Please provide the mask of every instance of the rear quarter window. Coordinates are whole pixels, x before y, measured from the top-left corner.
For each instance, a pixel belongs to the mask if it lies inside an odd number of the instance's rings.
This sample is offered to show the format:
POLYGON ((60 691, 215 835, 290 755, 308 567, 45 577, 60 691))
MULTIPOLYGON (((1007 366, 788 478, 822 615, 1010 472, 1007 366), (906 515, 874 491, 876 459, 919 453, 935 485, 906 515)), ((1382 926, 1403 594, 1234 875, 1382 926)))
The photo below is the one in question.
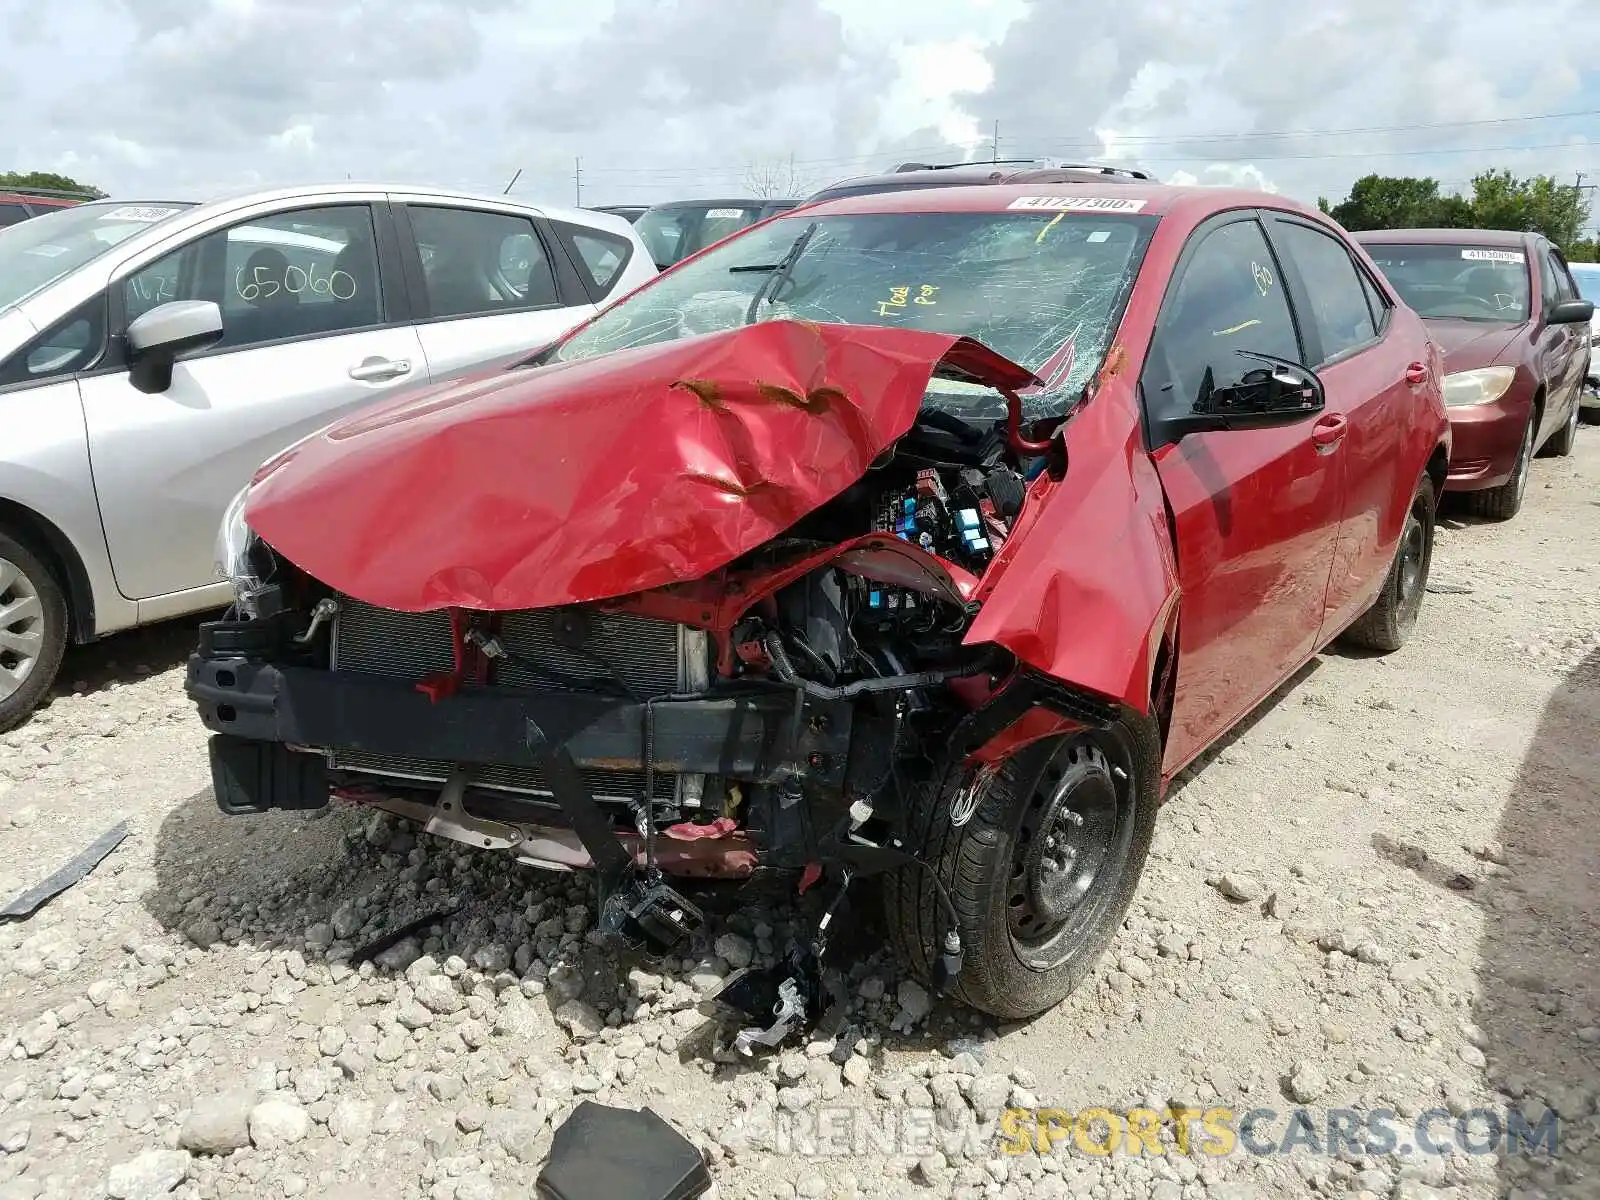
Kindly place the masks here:
POLYGON ((595 228, 563 222, 553 222, 554 229, 577 270, 580 280, 592 302, 599 303, 614 291, 634 253, 634 243, 624 236, 595 228))

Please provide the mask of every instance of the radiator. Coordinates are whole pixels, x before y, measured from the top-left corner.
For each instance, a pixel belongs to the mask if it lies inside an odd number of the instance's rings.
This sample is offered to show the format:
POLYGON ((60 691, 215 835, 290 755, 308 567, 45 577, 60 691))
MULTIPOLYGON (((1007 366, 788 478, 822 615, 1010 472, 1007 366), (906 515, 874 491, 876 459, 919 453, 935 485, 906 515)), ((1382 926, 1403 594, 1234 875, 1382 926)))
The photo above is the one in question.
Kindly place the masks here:
MULTIPOLYGON (((627 615, 584 611, 577 625, 570 610, 543 609, 503 613, 497 635, 508 654, 527 657, 569 676, 592 677, 614 673, 641 697, 703 689, 709 682, 710 664, 707 634, 684 626, 627 615)), ((332 633, 331 668, 415 681, 453 667, 450 621, 446 612, 410 613, 384 609, 341 595, 332 633)), ((456 769, 452 763, 334 748, 328 762, 335 769, 441 786, 456 769)), ((537 797, 550 797, 541 773, 536 768, 495 764, 470 767, 469 786, 537 797)), ((643 794, 643 771, 583 771, 591 792, 599 799, 635 803, 643 794)), ((703 789, 704 778, 658 772, 654 780, 654 800, 695 806, 703 789)), ((521 666, 503 660, 495 664, 495 686, 537 690, 554 686, 521 666)))

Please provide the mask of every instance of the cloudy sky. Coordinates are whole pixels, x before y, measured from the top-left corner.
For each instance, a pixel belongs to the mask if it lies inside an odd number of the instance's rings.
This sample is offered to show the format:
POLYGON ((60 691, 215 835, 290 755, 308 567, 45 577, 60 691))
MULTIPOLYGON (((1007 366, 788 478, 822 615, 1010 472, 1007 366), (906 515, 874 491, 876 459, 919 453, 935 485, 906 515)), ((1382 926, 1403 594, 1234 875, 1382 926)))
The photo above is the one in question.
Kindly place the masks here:
POLYGON ((916 158, 990 157, 996 121, 1001 157, 1092 159, 1140 166, 1165 179, 1252 182, 1306 198, 1337 197, 1362 173, 1431 174, 1453 188, 1487 165, 1600 180, 1600 4, 1589 0, 1334 0, 1297 7, 1272 0, 814 0, 598 0, 572 6, 521 0, 0 0, 0 168, 59 170, 124 196, 194 196, 222 187, 319 178, 394 179, 499 191, 520 167, 517 194, 570 204, 580 158, 582 203, 644 202, 739 191, 750 178, 795 175, 800 189, 916 158))

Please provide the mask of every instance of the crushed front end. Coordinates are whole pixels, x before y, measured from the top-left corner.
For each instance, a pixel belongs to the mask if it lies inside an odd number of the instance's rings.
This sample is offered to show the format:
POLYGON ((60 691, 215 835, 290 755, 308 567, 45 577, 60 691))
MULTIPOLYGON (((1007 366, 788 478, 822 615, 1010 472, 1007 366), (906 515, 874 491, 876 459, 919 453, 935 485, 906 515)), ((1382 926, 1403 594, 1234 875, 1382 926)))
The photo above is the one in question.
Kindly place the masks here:
MULTIPOLYGON (((961 777, 966 803, 975 806, 996 756, 1063 729, 1109 722, 1111 705, 1026 670, 995 644, 968 644, 985 573, 1003 554, 1028 502, 1028 474, 1049 471, 1047 445, 1024 441, 1015 419, 969 427, 911 407, 902 426, 845 488, 812 498, 801 515, 707 570, 673 582, 570 603, 501 607, 456 602, 411 612, 303 565, 312 555, 246 528, 238 511, 225 549, 240 601, 224 620, 204 624, 186 683, 208 729, 216 802, 228 814, 323 807, 333 797, 412 818, 434 833, 548 869, 596 871, 602 932, 657 953, 679 950, 703 921, 680 879, 788 876, 800 892, 822 884, 834 895, 812 942, 794 947, 777 977, 735 979, 724 995, 762 1021, 740 1045, 771 1043, 818 1015, 829 919, 853 879, 895 869, 925 870, 939 898, 928 924, 935 987, 962 971, 962 943, 953 908, 907 825, 913 797, 961 777)), ((732 523, 751 541, 747 508, 732 523)))

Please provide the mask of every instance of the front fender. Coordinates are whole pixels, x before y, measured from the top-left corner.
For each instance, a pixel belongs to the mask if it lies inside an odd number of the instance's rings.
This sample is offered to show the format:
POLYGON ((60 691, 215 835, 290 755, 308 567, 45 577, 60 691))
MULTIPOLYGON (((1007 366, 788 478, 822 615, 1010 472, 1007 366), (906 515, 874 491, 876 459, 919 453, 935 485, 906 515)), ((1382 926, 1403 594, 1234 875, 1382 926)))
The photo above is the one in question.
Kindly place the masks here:
POLYGON ((1153 711, 1152 680, 1156 659, 1180 594, 1171 530, 1159 477, 1143 446, 1140 426, 1129 387, 1118 385, 1090 401, 1064 428, 1069 465, 1059 482, 1041 478, 996 567, 986 574, 980 594, 984 604, 966 639, 968 643, 994 642, 1050 677, 1123 703, 1146 716, 1153 711))

